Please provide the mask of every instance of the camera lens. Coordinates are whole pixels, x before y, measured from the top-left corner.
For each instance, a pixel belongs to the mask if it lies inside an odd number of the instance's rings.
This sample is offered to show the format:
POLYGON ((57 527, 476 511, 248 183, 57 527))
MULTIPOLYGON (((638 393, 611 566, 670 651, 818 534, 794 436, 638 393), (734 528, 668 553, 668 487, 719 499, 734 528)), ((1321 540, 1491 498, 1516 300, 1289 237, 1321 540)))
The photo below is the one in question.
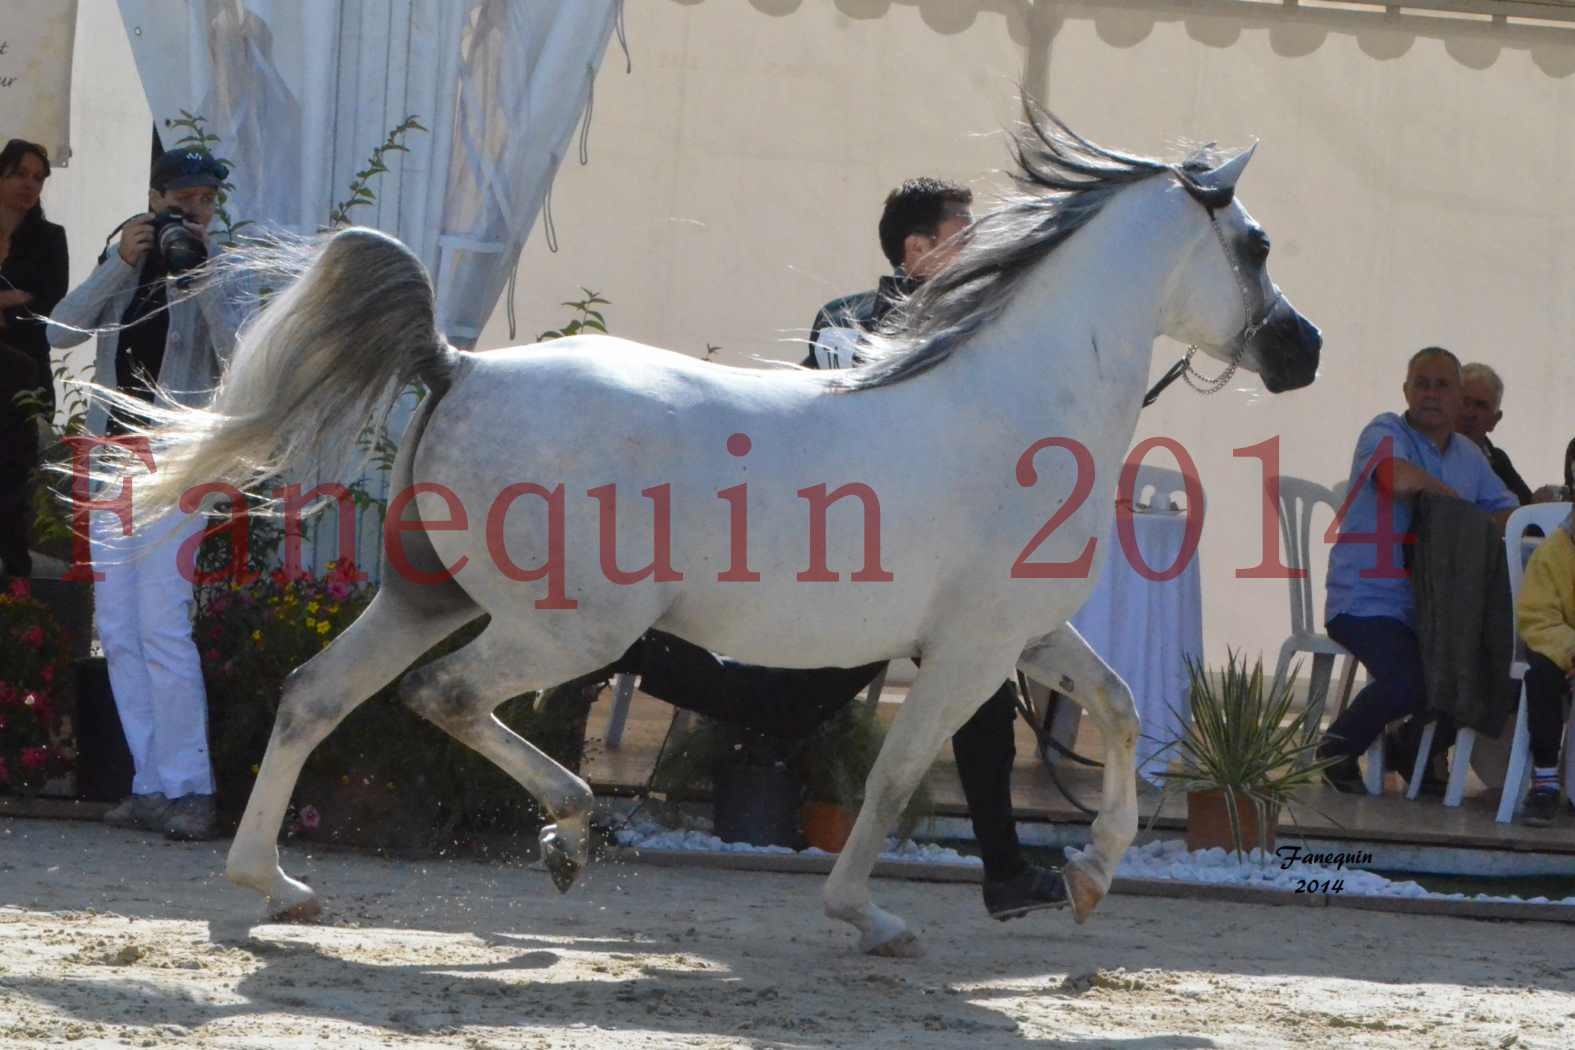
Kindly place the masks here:
POLYGON ((204 263, 207 257, 206 247, 201 240, 184 225, 184 215, 176 209, 169 209, 155 217, 155 243, 167 273, 180 274, 204 263))

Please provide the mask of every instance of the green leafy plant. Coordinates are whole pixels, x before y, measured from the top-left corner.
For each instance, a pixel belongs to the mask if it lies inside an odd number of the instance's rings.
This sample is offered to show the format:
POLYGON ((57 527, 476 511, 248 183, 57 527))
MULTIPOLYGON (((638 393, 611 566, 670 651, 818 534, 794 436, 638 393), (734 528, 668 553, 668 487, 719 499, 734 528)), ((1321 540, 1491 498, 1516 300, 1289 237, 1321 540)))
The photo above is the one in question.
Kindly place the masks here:
POLYGON ((329 227, 337 227, 350 224, 349 212, 354 208, 372 204, 377 199, 369 184, 374 177, 389 172, 383 158, 390 152, 410 152, 401 140, 410 131, 427 131, 415 115, 409 115, 399 124, 390 130, 384 142, 372 150, 366 167, 355 173, 351 182, 349 197, 333 206, 329 218, 329 227))
POLYGON ((1259 828, 1269 826, 1269 816, 1283 807, 1293 815, 1298 791, 1319 781, 1330 761, 1314 759, 1317 712, 1310 709, 1294 710, 1291 686, 1296 668, 1282 681, 1265 686, 1261 657, 1249 670, 1245 658, 1228 650, 1227 663, 1217 684, 1202 666, 1188 658, 1190 720, 1184 734, 1172 744, 1180 757, 1180 769, 1164 772, 1167 793, 1173 790, 1224 793, 1236 853, 1244 853, 1238 798, 1249 799, 1257 811, 1259 828))
POLYGON ((65 633, 48 607, 32 597, 27 580, 15 579, 0 597, 0 786, 28 796, 42 788, 47 780, 71 768, 73 757, 69 719, 62 717, 58 705, 67 687, 70 655, 65 633))
MULTIPOLYGON (((859 698, 842 707, 808 739, 800 751, 797 760, 808 800, 833 804, 846 809, 857 809, 863 802, 866 781, 885 741, 886 729, 874 706, 859 698)), ((909 837, 921 822, 933 814, 934 803, 926 782, 921 780, 898 820, 898 836, 909 837)))
POLYGON ((568 301, 561 304, 574 312, 575 316, 561 328, 544 331, 538 338, 539 342, 571 336, 585 332, 608 334, 604 316, 596 307, 610 305, 609 301, 602 297, 596 292, 582 286, 583 299, 576 301, 568 301))

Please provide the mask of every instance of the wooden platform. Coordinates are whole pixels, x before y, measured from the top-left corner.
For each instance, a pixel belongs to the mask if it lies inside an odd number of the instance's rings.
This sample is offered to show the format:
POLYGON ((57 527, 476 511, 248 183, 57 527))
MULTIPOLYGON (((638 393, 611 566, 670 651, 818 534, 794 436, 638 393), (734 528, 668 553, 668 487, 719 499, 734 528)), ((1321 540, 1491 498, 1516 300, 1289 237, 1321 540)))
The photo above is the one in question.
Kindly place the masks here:
MULTIPOLYGON (((1497 790, 1469 793, 1461 808, 1447 809, 1436 796, 1405 800, 1397 777, 1390 776, 1390 790, 1380 797, 1342 794, 1326 788, 1309 789, 1295 814, 1282 814, 1280 825, 1285 834, 1360 844, 1375 853, 1375 867, 1385 866, 1380 844, 1570 854, 1575 871, 1575 818, 1567 809, 1551 829, 1496 824, 1497 790)), ((609 692, 592 708, 585 774, 598 794, 633 795, 642 794, 675 710, 666 703, 636 692, 619 749, 610 750, 602 745, 612 706, 609 692)), ((1091 821, 1062 794, 1037 756, 1031 729, 1019 718, 1013 782, 1013 806, 1019 823, 1086 824, 1091 821)), ((948 747, 931 771, 929 784, 940 815, 964 817, 968 814, 948 747)), ((1090 806, 1100 798, 1099 772, 1063 763, 1060 776, 1069 789, 1090 806)), ((1153 827, 1164 831, 1185 827, 1185 801, 1179 797, 1164 801, 1153 827)), ((1076 751, 1094 759, 1101 755, 1097 730, 1085 718, 1076 751)), ((1139 798, 1142 828, 1147 828, 1162 800, 1157 793, 1142 793, 1139 798)), ((880 707, 884 718, 894 713, 902 690, 889 690, 880 707)))

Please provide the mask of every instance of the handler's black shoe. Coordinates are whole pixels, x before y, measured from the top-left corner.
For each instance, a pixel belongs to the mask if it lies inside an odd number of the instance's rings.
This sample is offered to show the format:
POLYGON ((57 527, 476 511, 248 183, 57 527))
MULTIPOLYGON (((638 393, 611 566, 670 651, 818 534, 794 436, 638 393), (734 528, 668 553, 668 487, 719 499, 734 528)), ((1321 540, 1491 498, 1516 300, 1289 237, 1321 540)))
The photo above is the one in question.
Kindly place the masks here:
POLYGON ((992 918, 1005 921, 1023 916, 1040 909, 1065 907, 1068 903, 1065 884, 1061 874, 1055 870, 1028 865, 1016 876, 1003 880, 985 880, 983 887, 984 902, 992 918))
POLYGON ((1356 755, 1338 756, 1327 739, 1317 748, 1316 755, 1317 760, 1339 759, 1334 764, 1324 768, 1322 778, 1327 785, 1342 793, 1365 793, 1365 785, 1356 755))

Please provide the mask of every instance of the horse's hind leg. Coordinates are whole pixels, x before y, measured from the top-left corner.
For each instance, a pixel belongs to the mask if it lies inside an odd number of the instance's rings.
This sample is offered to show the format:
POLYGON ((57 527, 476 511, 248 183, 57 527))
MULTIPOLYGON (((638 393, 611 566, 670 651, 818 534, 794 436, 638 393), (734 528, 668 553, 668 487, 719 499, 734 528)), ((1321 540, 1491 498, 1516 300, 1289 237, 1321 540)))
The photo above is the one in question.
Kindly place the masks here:
POLYGON ((1095 719, 1105 743, 1102 805, 1091 829, 1092 845, 1069 858, 1063 872, 1075 920, 1082 924, 1108 891, 1121 859, 1137 833, 1138 815, 1135 787, 1135 745, 1140 725, 1130 689, 1069 623, 1053 633, 1030 644, 1019 659, 1019 669, 1072 698, 1095 719))
POLYGON ((311 752, 349 713, 402 672, 412 659, 482 612, 467 599, 451 594, 419 600, 386 583, 362 614, 324 650, 290 674, 284 686, 272 734, 227 861, 227 878, 266 896, 269 915, 281 918, 310 918, 321 909, 313 890, 281 871, 277 846, 278 833, 302 765, 311 752))
POLYGON ((529 638, 500 626, 496 620, 470 645, 407 675, 399 688, 402 702, 499 766, 535 798, 556 821, 541 830, 542 857, 558 889, 566 892, 588 859, 589 821, 595 799, 587 783, 500 722, 492 712, 503 701, 526 692, 549 687, 613 661, 627 646, 627 640, 609 646, 582 639, 577 650, 531 631, 529 638))
POLYGON ((860 932, 860 950, 877 955, 910 956, 920 954, 917 940, 901 918, 872 904, 868 880, 885 838, 944 744, 1002 683, 1018 650, 982 650, 975 644, 957 646, 924 653, 922 666, 890 729, 865 785, 865 799, 846 845, 824 887, 823 898, 827 915, 853 924, 860 932))

